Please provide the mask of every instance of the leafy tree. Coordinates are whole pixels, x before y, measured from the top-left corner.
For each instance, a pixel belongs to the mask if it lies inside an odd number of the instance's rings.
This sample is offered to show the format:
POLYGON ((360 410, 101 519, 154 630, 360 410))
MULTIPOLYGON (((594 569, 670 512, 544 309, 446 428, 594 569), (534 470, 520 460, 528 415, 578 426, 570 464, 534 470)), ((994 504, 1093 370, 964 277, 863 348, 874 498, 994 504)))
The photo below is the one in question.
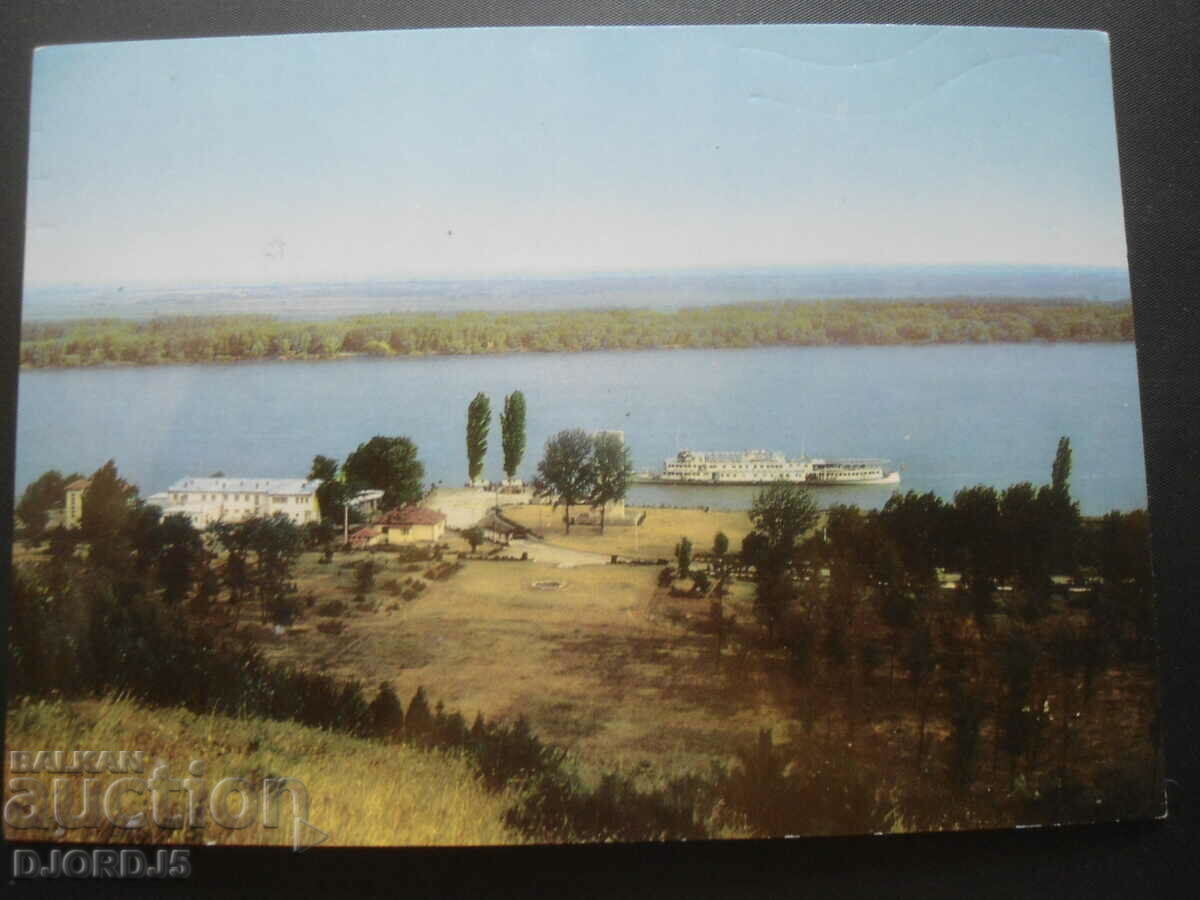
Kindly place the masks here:
POLYGON ((675 551, 675 556, 677 561, 679 577, 686 578, 689 576, 692 559, 693 549, 692 544, 687 537, 682 537, 676 546, 675 551))
POLYGON ((484 533, 481 528, 474 526, 463 531, 462 535, 468 542, 473 552, 484 542, 484 533))
POLYGON ((523 458, 526 442, 526 407, 524 395, 521 391, 515 391, 505 397, 504 407, 500 415, 504 461, 503 465, 505 474, 510 480, 514 478, 523 458))
MULTIPOLYGON (((767 630, 768 640, 774 641, 789 610, 799 595, 791 574, 785 571, 775 571, 760 577, 757 583, 753 609, 756 618, 767 630)), ((789 642, 800 637, 811 638, 811 630, 803 623, 792 623, 796 626, 789 635, 789 642)), ((811 648, 811 642, 807 643, 801 641, 791 648, 794 652, 801 644, 806 650, 811 648)))
POLYGON ((1051 472, 1051 484, 1041 492, 1040 500, 1043 506, 1047 524, 1051 565, 1059 572, 1073 572, 1077 564, 1077 553, 1081 532, 1081 519, 1078 503, 1071 499, 1069 484, 1072 462, 1072 454, 1069 439, 1064 435, 1059 441, 1051 472))
POLYGON ((899 552, 903 566, 912 581, 922 585, 932 584, 936 579, 936 567, 946 564, 947 515, 945 502, 931 491, 921 495, 909 490, 904 494, 894 494, 887 501, 877 517, 886 536, 899 552))
POLYGON ((423 494, 424 467, 418 458, 416 445, 407 437, 376 436, 360 446, 346 458, 342 468, 346 481, 351 484, 358 483, 384 492, 383 501, 384 506, 391 507, 420 502, 423 494))
POLYGON ((434 723, 433 716, 423 686, 419 686, 410 702, 408 710, 405 716, 405 731, 407 738, 421 740, 429 737, 434 723))
POLYGON ((102 568, 120 567, 129 553, 129 543, 125 530, 131 516, 131 502, 136 498, 137 488, 120 478, 114 461, 110 460, 91 476, 90 486, 84 491, 80 531, 90 546, 90 559, 102 568))
POLYGON ((743 565, 750 566, 760 573, 765 569, 769 555, 770 548, 769 541, 766 535, 760 532, 753 531, 746 535, 742 542, 741 553, 741 560, 743 565))
POLYGON ((364 559, 355 565, 355 590, 358 595, 364 595, 372 591, 375 585, 375 581, 378 565, 373 559, 364 559))
POLYGON ((201 535, 185 515, 174 514, 165 517, 158 526, 160 549, 158 555, 158 578, 163 591, 163 600, 172 605, 186 596, 197 577, 204 562, 205 551, 201 535))
POLYGON ((255 583, 264 619, 280 624, 290 624, 299 610, 296 585, 292 579, 293 566, 305 547, 302 529, 284 514, 276 514, 267 518, 252 520, 253 546, 256 552, 257 561, 255 583))
POLYGON ((466 438, 469 480, 474 483, 481 475, 488 445, 488 436, 491 414, 490 401, 486 394, 481 392, 476 395, 469 405, 466 430, 466 438))
POLYGON ((371 733, 377 737, 388 737, 396 735, 402 731, 404 724, 404 714, 402 705, 391 684, 385 681, 380 684, 379 692, 368 708, 371 733))
POLYGON ((766 536, 768 553, 766 562, 770 568, 783 568, 794 550, 796 539, 815 525, 819 515, 818 509, 807 490, 797 484, 781 481, 766 487, 754 497, 749 515, 757 531, 766 536))
POLYGON ((310 480, 331 481, 338 477, 339 464, 337 460, 323 455, 315 455, 307 477, 310 480))
POLYGON ((590 498, 591 505, 600 509, 601 518, 600 531, 604 534, 606 505, 624 500, 633 474, 633 465, 629 448, 618 433, 604 432, 596 436, 593 452, 593 469, 594 477, 590 498))
POLYGON ((592 495, 594 480, 594 470, 593 457, 594 445, 592 438, 582 429, 572 429, 559 432, 545 443, 543 459, 539 462, 534 489, 535 496, 552 498, 554 508, 563 505, 566 533, 570 534, 570 507, 586 503, 592 495))
POLYGON ((1003 569, 999 502, 995 489, 989 486, 978 485, 955 492, 952 515, 964 587, 976 612, 981 613, 990 610, 996 580, 1003 569))
POLYGON ((65 487, 67 482, 58 470, 49 470, 27 486, 16 506, 15 511, 25 527, 25 535, 28 540, 36 544, 44 537, 50 510, 55 507, 63 505, 65 498, 65 487))
POLYGON ((712 551, 714 557, 716 562, 716 568, 718 573, 722 571, 724 566, 724 559, 729 549, 730 544, 728 536, 723 532, 717 532, 714 537, 712 551))
POLYGON ((1059 440, 1054 461, 1052 465, 1051 482, 1051 487, 1054 492, 1069 497, 1069 485, 1072 463, 1072 452, 1068 436, 1062 436, 1059 440))
POLYGON ((1018 585, 1025 596, 1021 612, 1028 621, 1035 621, 1049 612, 1050 574, 1050 524, 1047 517, 1048 493, 1036 491, 1030 483, 1024 482, 1009 487, 1001 493, 999 503, 999 520, 1001 548, 1000 569, 1018 585))

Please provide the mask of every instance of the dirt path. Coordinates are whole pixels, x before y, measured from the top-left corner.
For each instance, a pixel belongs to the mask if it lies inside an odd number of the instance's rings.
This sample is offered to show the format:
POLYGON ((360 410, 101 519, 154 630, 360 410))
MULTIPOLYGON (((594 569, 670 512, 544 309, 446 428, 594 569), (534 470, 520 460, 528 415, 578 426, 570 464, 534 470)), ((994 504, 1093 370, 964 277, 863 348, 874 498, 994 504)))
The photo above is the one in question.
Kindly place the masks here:
POLYGON ((515 494, 504 494, 472 488, 455 488, 437 487, 426 500, 425 505, 447 515, 447 528, 460 529, 471 527, 486 515, 489 510, 498 505, 502 506, 521 505, 528 503, 532 495, 527 493, 515 494))
POLYGON ((604 554, 570 549, 543 542, 524 539, 514 539, 510 543, 506 552, 510 554, 528 553, 529 558, 537 562, 555 565, 560 568, 594 565, 607 565, 610 561, 610 556, 604 554))

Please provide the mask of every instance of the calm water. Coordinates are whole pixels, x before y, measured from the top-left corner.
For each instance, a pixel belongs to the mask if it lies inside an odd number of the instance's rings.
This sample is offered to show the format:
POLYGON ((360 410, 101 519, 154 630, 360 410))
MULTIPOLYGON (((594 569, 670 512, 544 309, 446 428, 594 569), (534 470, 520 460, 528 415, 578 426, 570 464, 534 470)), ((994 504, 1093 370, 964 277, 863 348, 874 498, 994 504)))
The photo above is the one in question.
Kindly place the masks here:
MULTIPOLYGON (((467 405, 477 391, 486 391, 497 415, 505 392, 522 389, 528 405, 528 447, 521 474, 531 476, 547 436, 565 427, 623 429, 638 469, 656 469, 679 448, 709 450, 771 449, 793 454, 884 457, 903 467, 901 489, 932 490, 947 498, 964 485, 1048 481, 1058 436, 1069 435, 1074 449, 1073 491, 1086 515, 1146 506, 1145 474, 1133 344, 1098 345, 1006 345, 866 348, 792 348, 531 355, 23 372, 20 385, 16 481, 18 491, 45 469, 91 472, 109 458, 147 495, 186 475, 304 476, 315 453, 341 458, 374 434, 405 434, 418 444, 429 480, 460 484, 466 472, 464 426, 467 405)), ((643 486, 630 494, 633 503, 746 507, 755 489, 643 486)), ((818 500, 879 506, 894 487, 822 488, 818 500)), ((494 418, 486 475, 501 476, 499 425, 494 418)))

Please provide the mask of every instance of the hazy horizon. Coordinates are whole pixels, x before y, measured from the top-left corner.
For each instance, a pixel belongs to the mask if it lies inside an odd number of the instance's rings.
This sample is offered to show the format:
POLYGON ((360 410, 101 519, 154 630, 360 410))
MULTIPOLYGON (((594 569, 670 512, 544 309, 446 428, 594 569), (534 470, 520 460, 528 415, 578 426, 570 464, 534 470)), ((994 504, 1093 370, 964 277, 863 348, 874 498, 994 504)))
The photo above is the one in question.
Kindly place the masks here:
POLYGON ((765 25, 755 26, 451 29, 80 44, 38 48, 34 58, 25 267, 26 285, 261 285, 461 278, 582 277, 711 267, 981 265, 1123 267, 1126 261, 1107 37, 1099 32, 1034 29, 765 25))
POLYGON ((27 322, 102 317, 147 319, 163 315, 225 315, 245 313, 300 319, 320 319, 393 312, 502 312, 616 308, 672 309, 758 302, 799 302, 829 300, 895 301, 970 298, 982 300, 1074 300, 1106 302, 1129 300, 1128 271, 1122 267, 986 266, 788 266, 741 268, 719 267, 571 275, 472 277, 258 284, 68 285, 30 286, 25 291, 23 317, 27 322))

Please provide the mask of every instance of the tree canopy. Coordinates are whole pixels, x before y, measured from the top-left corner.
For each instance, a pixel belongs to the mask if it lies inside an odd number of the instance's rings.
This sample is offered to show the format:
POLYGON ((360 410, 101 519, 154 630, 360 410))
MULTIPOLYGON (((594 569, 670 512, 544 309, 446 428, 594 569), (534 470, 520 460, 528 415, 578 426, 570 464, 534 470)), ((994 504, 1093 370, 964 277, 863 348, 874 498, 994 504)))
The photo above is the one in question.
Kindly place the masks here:
POLYGON ((565 509, 566 531, 570 531, 570 507, 588 502, 594 488, 594 441, 584 429, 571 429, 558 432, 545 443, 543 459, 539 462, 535 484, 535 496, 552 498, 554 508, 562 505, 565 509))
POLYGON ((589 502, 601 510, 601 533, 604 529, 606 505, 624 500, 628 490, 633 472, 633 466, 631 454, 621 435, 608 431, 599 434, 594 438, 593 457, 593 480, 589 502))
POLYGON ((772 558, 781 560, 790 555, 795 546, 796 539, 815 525, 819 515, 818 508, 808 491, 802 485, 781 481, 767 486, 754 497, 749 515, 757 531, 765 536, 769 553, 772 558))
POLYGON ((407 437, 376 436, 360 446, 346 458, 342 468, 346 481, 384 491, 383 504, 386 508, 419 502, 423 496, 424 467, 418 458, 416 445, 407 437))
POLYGON ((487 395, 480 391, 469 404, 467 417, 466 436, 469 481, 475 482, 481 475, 488 446, 488 435, 490 427, 491 412, 490 401, 487 395))
POLYGON ((1131 304, 1006 298, 885 301, 857 300, 738 304, 667 311, 622 309, 510 312, 402 313, 361 316, 317 322, 302 322, 251 315, 162 317, 146 321, 106 319, 22 323, 20 363, 28 367, 60 367, 276 359, 322 359, 348 354, 404 356, 677 348, 776 346, 872 345, 1055 341, 1131 341, 1133 336, 1131 304))
POLYGON ((66 480, 58 470, 49 470, 27 486, 16 506, 15 512, 25 527, 26 537, 33 541, 40 541, 45 532, 50 510, 64 503, 66 480))
POLYGON ((132 510, 131 505, 137 496, 137 488, 120 477, 114 460, 109 460, 91 476, 89 487, 84 491, 80 528, 81 532, 90 544, 92 557, 101 565, 118 565, 128 546, 126 527, 130 520, 132 510))
POLYGON ((500 418, 502 435, 503 463, 504 472, 509 479, 515 478, 518 468, 522 462, 526 445, 526 405, 523 393, 518 390, 506 396, 500 418))

